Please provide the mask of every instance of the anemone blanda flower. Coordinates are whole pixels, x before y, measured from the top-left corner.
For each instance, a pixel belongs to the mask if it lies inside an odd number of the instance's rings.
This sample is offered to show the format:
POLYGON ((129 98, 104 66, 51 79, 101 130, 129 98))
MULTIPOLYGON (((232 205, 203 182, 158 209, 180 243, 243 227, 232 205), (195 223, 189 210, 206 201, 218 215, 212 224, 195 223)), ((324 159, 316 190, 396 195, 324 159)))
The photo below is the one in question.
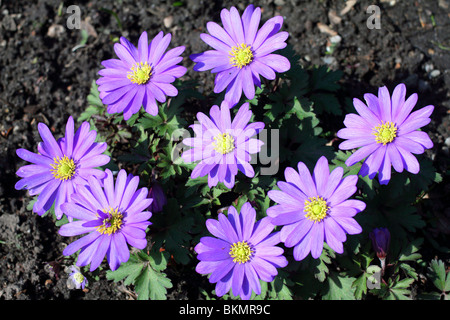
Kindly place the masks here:
POLYGON ((337 132, 338 137, 346 140, 339 145, 339 149, 346 150, 360 148, 346 160, 346 166, 351 166, 365 158, 366 158, 359 172, 363 176, 369 175, 372 180, 378 172, 379 184, 387 184, 391 177, 391 164, 397 172, 401 172, 405 169, 413 174, 417 174, 421 168, 414 154, 422 154, 425 150, 433 147, 433 143, 426 132, 417 130, 430 122, 430 116, 435 106, 429 105, 411 113, 419 98, 415 92, 405 102, 406 90, 405 84, 400 84, 395 87, 391 98, 387 87, 379 87, 378 96, 368 93, 363 96, 367 104, 356 98, 352 102, 358 114, 347 114, 343 122, 346 127, 337 132))
POLYGON ((85 289, 85 287, 88 283, 88 281, 84 275, 83 275, 78 267, 72 265, 70 268, 70 272, 69 277, 67 283, 69 289, 73 289, 74 287, 78 289, 85 289))
POLYGON ((336 253, 343 253, 343 244, 346 240, 346 234, 359 234, 362 229, 353 217, 358 213, 365 209, 365 203, 358 200, 348 200, 357 190, 356 184, 359 176, 351 175, 343 178, 343 168, 337 167, 330 174, 327 159, 323 156, 317 161, 312 176, 304 163, 298 162, 298 171, 289 167, 285 169, 285 176, 286 182, 280 181, 276 184, 280 190, 272 190, 268 192, 268 197, 278 204, 267 209, 267 215, 272 218, 272 223, 279 226, 283 226, 280 232, 280 239, 288 247, 294 247, 293 253, 295 259, 299 261, 305 258, 311 252, 312 258, 318 258, 322 253, 324 240, 336 253))
POLYGON ((102 102, 108 106, 107 113, 116 113, 123 112, 126 121, 143 106, 146 112, 152 115, 158 115, 158 106, 156 100, 162 103, 166 101, 166 96, 176 96, 179 92, 171 83, 186 73, 187 69, 182 66, 176 65, 184 59, 179 55, 186 49, 183 45, 165 52, 171 42, 171 34, 163 35, 162 30, 149 44, 146 31, 141 34, 137 48, 124 37, 120 37, 120 43, 114 44, 114 50, 119 59, 111 59, 103 61, 102 65, 106 68, 99 71, 100 78, 96 81, 102 102))
POLYGON ((74 221, 63 225, 58 232, 61 236, 71 237, 86 234, 77 240, 71 243, 64 249, 63 254, 69 256, 80 250, 76 265, 83 266, 90 264, 90 271, 97 269, 106 255, 111 270, 116 270, 121 263, 128 261, 130 255, 128 244, 138 249, 146 248, 146 227, 152 223, 148 221, 153 214, 146 210, 153 200, 148 197, 148 189, 144 187, 138 190, 139 176, 127 175, 124 169, 119 171, 115 184, 112 172, 106 168, 106 176, 103 181, 104 187, 101 186, 101 181, 92 176, 88 178, 89 185, 77 187, 77 192, 72 195, 72 201, 63 204, 62 209, 66 215, 72 217, 74 221))
POLYGON ((216 283, 215 291, 217 296, 222 296, 232 288, 232 294, 246 300, 251 297, 252 291, 257 294, 261 293, 260 281, 271 282, 278 273, 277 268, 285 267, 288 263, 283 254, 283 249, 276 246, 280 241, 279 232, 273 232, 274 226, 267 216, 256 222, 256 211, 248 202, 241 206, 240 215, 232 205, 228 209, 228 217, 220 213, 217 220, 209 218, 206 222, 206 227, 214 237, 202 237, 196 247, 197 257, 200 261, 196 267, 196 272, 203 274, 210 274, 209 283, 216 283))
POLYGON ((194 162, 200 160, 190 175, 192 179, 202 176, 208 175, 208 183, 210 187, 216 186, 218 182, 223 182, 225 186, 231 189, 235 183, 235 177, 240 169, 248 177, 254 177, 254 171, 250 163, 251 155, 259 152, 263 143, 260 139, 251 138, 264 128, 264 122, 248 123, 253 114, 249 109, 249 103, 244 103, 239 109, 232 122, 231 120, 230 109, 226 100, 221 103, 220 109, 216 104, 210 110, 210 118, 201 112, 197 113, 197 118, 199 122, 190 126, 196 135, 194 138, 187 138, 182 141, 185 145, 194 147, 182 153, 182 159, 186 162, 194 162))
POLYGON ((231 107, 235 106, 239 100, 243 91, 247 99, 253 99, 255 94, 255 85, 261 87, 260 75, 272 81, 276 76, 275 72, 283 73, 290 69, 290 63, 288 59, 278 54, 271 53, 287 46, 285 41, 288 37, 288 32, 278 32, 281 28, 283 21, 282 16, 277 16, 270 19, 258 30, 261 16, 261 9, 250 4, 240 17, 238 10, 232 6, 230 10, 224 9, 220 13, 223 28, 214 22, 207 22, 207 29, 210 34, 202 33, 200 36, 202 40, 214 49, 189 56, 195 62, 194 71, 203 71, 211 69, 211 73, 216 73, 214 92, 219 94, 227 87, 225 98, 231 107))
POLYGON ((87 178, 92 175, 100 178, 104 178, 104 171, 95 168, 107 164, 110 160, 110 156, 102 154, 107 148, 106 143, 95 143, 97 132, 90 129, 90 124, 84 121, 74 134, 74 119, 70 116, 66 125, 65 136, 57 141, 52 135, 48 127, 42 123, 38 123, 38 131, 43 141, 38 144, 38 153, 36 154, 21 148, 16 151, 17 155, 22 159, 32 163, 21 167, 16 173, 21 179, 15 185, 16 190, 27 189, 30 195, 39 195, 33 206, 33 211, 41 215, 48 211, 54 203, 55 214, 58 220, 62 217, 61 205, 68 200, 78 185, 87 183, 87 178))

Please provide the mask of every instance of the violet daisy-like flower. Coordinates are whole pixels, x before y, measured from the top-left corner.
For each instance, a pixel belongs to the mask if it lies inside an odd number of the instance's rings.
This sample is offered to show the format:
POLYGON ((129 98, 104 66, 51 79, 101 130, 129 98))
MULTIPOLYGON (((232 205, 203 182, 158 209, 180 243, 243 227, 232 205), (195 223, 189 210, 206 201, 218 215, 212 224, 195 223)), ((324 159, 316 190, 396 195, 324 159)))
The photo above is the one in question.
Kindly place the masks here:
POLYGON ((311 252, 312 258, 318 258, 322 253, 324 241, 337 253, 343 253, 343 244, 346 240, 346 234, 358 234, 363 230, 353 217, 358 213, 365 209, 365 203, 359 200, 347 199, 356 192, 358 176, 352 175, 343 178, 343 168, 337 167, 330 173, 327 159, 323 156, 317 161, 312 176, 304 163, 298 162, 298 171, 289 167, 285 169, 285 176, 286 182, 280 181, 276 184, 280 190, 272 190, 268 192, 268 197, 278 204, 267 209, 267 215, 272 218, 272 223, 278 226, 283 226, 280 232, 280 239, 288 247, 294 247, 293 252, 294 258, 299 261, 305 258, 311 252))
POLYGON ((71 266, 70 269, 71 273, 70 271, 69 277, 67 283, 69 289, 77 288, 78 289, 85 289, 85 287, 88 283, 87 279, 86 278, 81 272, 78 266, 71 266))
POLYGON ((247 177, 254 177, 254 171, 250 163, 251 155, 259 152, 263 143, 260 139, 251 138, 264 128, 264 122, 248 123, 253 114, 249 109, 249 103, 244 103, 239 109, 232 122, 231 120, 230 109, 227 101, 223 101, 220 108, 215 104, 210 110, 210 118, 201 112, 197 113, 197 118, 199 122, 190 126, 196 135, 194 138, 187 138, 182 141, 185 145, 194 147, 182 153, 182 159, 186 162, 192 162, 199 161, 191 174, 192 179, 202 176, 208 175, 208 183, 210 187, 216 186, 218 182, 223 182, 225 186, 231 189, 235 183, 235 177, 240 169, 247 177))
POLYGON ((128 261, 130 255, 128 244, 138 249, 143 249, 147 246, 146 229, 151 223, 148 221, 153 214, 146 210, 153 200, 148 197, 148 189, 144 187, 138 190, 139 177, 126 174, 125 170, 120 170, 115 183, 111 170, 106 169, 106 176, 103 182, 103 188, 100 181, 94 177, 88 177, 89 186, 80 186, 72 197, 72 201, 64 204, 61 208, 67 216, 72 217, 74 221, 64 225, 59 230, 60 235, 70 237, 86 234, 70 244, 64 249, 63 254, 69 256, 80 250, 76 266, 85 266, 90 264, 90 271, 97 269, 106 255, 111 270, 117 269, 121 263, 128 261))
POLYGON ((411 113, 419 98, 415 92, 405 100, 406 88, 404 84, 400 84, 395 87, 391 98, 387 87, 379 88, 378 97, 370 93, 363 95, 367 105, 355 97, 353 103, 358 114, 347 114, 343 123, 346 127, 337 132, 338 137, 346 140, 339 145, 340 150, 348 150, 360 148, 346 160, 346 166, 351 166, 365 158, 359 174, 363 176, 369 175, 372 180, 378 172, 379 184, 387 184, 391 177, 391 164, 397 172, 401 172, 405 169, 413 174, 417 174, 421 168, 414 154, 422 154, 425 150, 433 147, 433 143, 426 132, 417 130, 431 122, 429 118, 435 106, 429 105, 411 113))
POLYGON ((290 69, 290 63, 288 59, 278 54, 271 53, 287 46, 285 41, 288 37, 288 32, 279 32, 283 23, 283 18, 279 16, 271 18, 258 30, 261 14, 261 8, 250 5, 245 10, 241 17, 237 9, 232 6, 230 10, 224 9, 220 13, 223 28, 214 22, 207 22, 207 29, 210 34, 202 33, 200 36, 202 40, 214 49, 189 56, 195 62, 194 71, 203 71, 212 69, 210 73, 216 73, 214 92, 219 93, 226 89, 225 99, 229 101, 230 107, 236 105, 240 98, 243 91, 247 99, 253 99, 255 94, 255 85, 261 87, 260 76, 273 81, 276 77, 275 71, 281 73, 290 69))
POLYGON ((210 274, 209 283, 216 283, 215 291, 217 296, 222 296, 231 289, 233 294, 247 301, 251 296, 253 290, 257 295, 261 293, 260 281, 271 282, 278 273, 277 268, 285 267, 288 263, 283 254, 283 249, 276 246, 280 241, 279 232, 273 232, 274 226, 267 217, 255 222, 256 216, 255 209, 247 202, 242 207, 239 214, 233 206, 228 207, 228 216, 220 213, 217 220, 209 218, 206 222, 207 229, 215 237, 204 237, 200 239, 200 243, 196 245, 195 250, 198 254, 197 258, 201 260, 196 267, 196 271, 201 274, 210 274))
POLYGON ((33 211, 41 215, 50 210, 54 203, 55 214, 58 220, 63 216, 61 205, 70 199, 70 195, 74 192, 78 185, 87 184, 88 176, 104 177, 104 171, 95 168, 107 164, 110 160, 110 156, 102 154, 107 148, 106 143, 95 143, 97 132, 90 129, 90 124, 84 121, 75 133, 74 130, 74 119, 70 116, 67 122, 64 137, 56 141, 48 127, 42 123, 38 123, 38 131, 43 141, 38 144, 38 153, 36 154, 21 148, 15 152, 21 159, 33 163, 20 168, 16 173, 21 179, 15 185, 16 190, 27 189, 30 195, 38 195, 37 200, 33 206, 33 211))
POLYGON ((102 65, 106 68, 99 71, 100 78, 96 81, 102 102, 108 106, 107 113, 117 113, 122 112, 126 121, 143 106, 146 112, 152 115, 158 115, 158 106, 156 100, 162 103, 166 101, 166 96, 176 96, 179 92, 171 83, 186 73, 187 69, 176 64, 182 61, 181 53, 185 50, 184 45, 174 48, 166 52, 171 40, 171 34, 163 35, 162 30, 149 44, 146 31, 141 34, 137 48, 124 37, 120 37, 120 43, 114 44, 114 50, 119 59, 111 59, 103 61, 102 65))

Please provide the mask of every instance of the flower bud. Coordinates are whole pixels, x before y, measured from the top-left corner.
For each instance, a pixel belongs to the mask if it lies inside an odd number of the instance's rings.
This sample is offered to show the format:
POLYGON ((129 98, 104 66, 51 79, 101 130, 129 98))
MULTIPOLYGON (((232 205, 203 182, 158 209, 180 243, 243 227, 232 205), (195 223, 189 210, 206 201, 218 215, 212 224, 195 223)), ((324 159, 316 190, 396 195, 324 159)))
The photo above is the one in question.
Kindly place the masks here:
POLYGON ((390 233, 388 229, 386 228, 375 228, 369 235, 369 236, 372 241, 373 248, 375 251, 379 259, 384 259, 386 258, 390 243, 390 233))
POLYGON ((158 182, 154 182, 150 188, 149 191, 149 198, 150 198, 154 199, 150 206, 150 210, 152 213, 161 212, 163 208, 167 203, 167 198, 162 187, 158 182))

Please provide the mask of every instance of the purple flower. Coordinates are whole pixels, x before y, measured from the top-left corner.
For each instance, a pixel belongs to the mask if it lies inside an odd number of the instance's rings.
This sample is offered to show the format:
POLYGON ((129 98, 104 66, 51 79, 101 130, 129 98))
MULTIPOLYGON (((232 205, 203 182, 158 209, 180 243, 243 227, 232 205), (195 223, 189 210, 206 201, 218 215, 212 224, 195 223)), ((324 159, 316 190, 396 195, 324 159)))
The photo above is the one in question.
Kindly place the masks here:
POLYGON ((76 220, 61 227, 59 231, 60 235, 70 237, 87 234, 67 246, 62 253, 67 256, 71 255, 80 250, 76 266, 84 266, 90 263, 90 271, 96 270, 106 255, 111 270, 117 269, 120 264, 127 261, 130 255, 127 243, 138 249, 144 249, 147 245, 146 234, 146 227, 151 224, 148 220, 152 215, 150 211, 145 211, 150 205, 153 199, 147 198, 148 192, 147 188, 137 189, 139 182, 139 176, 127 175, 124 169, 119 171, 115 185, 111 171, 107 169, 105 178, 102 182, 94 177, 88 177, 89 186, 79 186, 76 193, 72 195, 72 201, 64 204, 61 209, 69 216, 76 220))
POLYGON ((69 274, 69 278, 67 284, 70 289, 74 287, 78 289, 85 289, 85 287, 88 283, 88 282, 85 276, 81 273, 79 268, 76 266, 72 266, 70 267, 71 273, 69 274))
POLYGON ((379 184, 387 184, 391 177, 391 164, 398 173, 404 169, 416 175, 420 170, 419 161, 411 154, 422 154, 425 149, 432 148, 433 144, 427 133, 417 130, 430 122, 430 116, 433 111, 434 107, 430 105, 411 113, 417 101, 418 97, 416 93, 412 94, 405 102, 406 88, 404 84, 400 84, 395 87, 391 98, 387 87, 379 88, 378 97, 369 93, 364 95, 367 106, 356 97, 353 101, 354 106, 359 115, 353 114, 346 115, 344 122, 345 128, 338 131, 337 136, 346 140, 339 145, 339 149, 346 150, 360 148, 346 160, 346 165, 350 166, 366 158, 359 172, 363 176, 369 175, 372 180, 378 172, 379 184))
POLYGON ((249 299, 253 291, 257 294, 261 293, 260 281, 271 282, 278 273, 277 268, 285 267, 288 262, 283 255, 283 249, 276 246, 280 241, 279 232, 272 233, 274 226, 267 216, 255 223, 256 215, 254 208, 248 202, 243 205, 239 214, 233 206, 228 207, 228 217, 220 213, 217 220, 211 219, 206 220, 206 227, 214 237, 203 237, 195 248, 200 261, 196 267, 196 271, 201 274, 210 274, 209 283, 217 283, 215 289, 217 296, 222 296, 231 289, 233 294, 245 300, 249 299))
POLYGON ((287 47, 285 41, 288 37, 288 32, 278 32, 281 28, 283 21, 282 16, 277 16, 270 19, 258 30, 261 16, 261 11, 259 7, 255 9, 253 5, 248 5, 241 18, 236 7, 231 7, 230 11, 224 9, 220 12, 223 28, 214 22, 208 22, 207 27, 209 34, 201 33, 200 38, 214 49, 189 56, 197 64, 193 67, 195 71, 203 71, 211 69, 211 73, 216 73, 214 93, 222 92, 226 88, 225 100, 229 100, 230 108, 237 104, 243 91, 247 99, 253 99, 255 94, 255 85, 261 87, 260 75, 272 81, 276 76, 275 72, 283 73, 290 69, 290 62, 285 57, 271 52, 287 47))
POLYGON ((322 254, 324 240, 336 253, 343 253, 343 244, 346 240, 346 234, 357 234, 363 231, 353 217, 358 213, 365 209, 365 203, 358 200, 346 200, 357 191, 356 184, 359 176, 351 175, 343 178, 343 168, 337 167, 330 174, 327 159, 322 156, 316 164, 312 176, 304 163, 298 162, 298 173, 295 169, 288 167, 285 171, 286 182, 280 181, 276 184, 280 190, 272 190, 268 192, 268 197, 279 204, 267 209, 267 215, 272 218, 272 223, 279 226, 283 226, 280 232, 281 241, 288 247, 294 247, 293 254, 297 261, 304 259, 311 252, 312 258, 317 258, 322 254))
POLYGON ((152 115, 158 115, 158 108, 156 100, 162 103, 166 101, 166 96, 176 96, 179 92, 171 83, 186 73, 187 68, 176 65, 184 59, 179 55, 184 51, 185 46, 180 46, 165 52, 171 42, 171 34, 163 35, 162 30, 149 44, 146 31, 141 34, 137 48, 122 36, 119 43, 114 44, 114 49, 119 59, 111 59, 103 61, 102 65, 106 68, 99 71, 100 78, 96 81, 102 102, 108 106, 107 113, 117 113, 123 111, 125 120, 127 120, 143 106, 146 112, 152 115))
POLYGON ((386 258, 388 250, 389 250, 390 242, 390 233, 388 229, 386 228, 375 228, 369 235, 370 238, 372 242, 373 248, 376 253, 378 258, 382 259, 386 258))
POLYGON ((97 132, 90 129, 90 123, 84 122, 74 134, 74 119, 70 116, 67 122, 65 136, 57 141, 53 137, 48 127, 42 123, 38 123, 38 130, 43 142, 38 144, 38 154, 33 153, 25 149, 17 149, 16 153, 21 159, 33 163, 20 168, 16 173, 21 179, 15 185, 16 190, 27 189, 32 196, 39 195, 33 206, 33 211, 42 215, 55 205, 55 213, 58 220, 62 217, 61 205, 70 199, 70 195, 74 192, 78 185, 87 184, 88 176, 95 176, 101 179, 105 176, 103 171, 95 168, 107 164, 110 160, 109 156, 102 154, 107 148, 106 143, 95 143, 97 132))
POLYGON ((194 138, 187 138, 182 141, 185 145, 194 147, 182 153, 182 159, 186 162, 191 162, 200 161, 191 173, 191 178, 194 179, 200 176, 208 175, 208 183, 210 187, 216 186, 218 182, 223 182, 225 186, 231 189, 235 183, 235 177, 240 169, 247 177, 254 177, 254 171, 249 162, 251 159, 251 155, 259 152, 263 143, 260 139, 250 139, 265 127, 263 122, 248 123, 252 115, 248 103, 244 103, 238 111, 233 121, 231 121, 230 110, 227 101, 223 101, 220 108, 215 104, 210 110, 211 119, 201 112, 197 113, 198 123, 191 125, 196 135, 194 138))
POLYGON ((162 187, 159 183, 155 181, 150 188, 149 193, 149 198, 150 198, 154 199, 150 207, 150 211, 153 213, 162 212, 163 208, 167 203, 167 198, 162 187))

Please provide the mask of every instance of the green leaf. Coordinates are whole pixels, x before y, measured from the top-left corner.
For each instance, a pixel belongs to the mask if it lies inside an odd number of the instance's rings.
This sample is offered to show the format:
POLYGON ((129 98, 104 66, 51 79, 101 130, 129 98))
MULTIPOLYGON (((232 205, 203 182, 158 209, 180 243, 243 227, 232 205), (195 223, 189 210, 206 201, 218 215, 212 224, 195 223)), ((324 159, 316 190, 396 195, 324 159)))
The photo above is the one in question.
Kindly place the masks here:
POLYGON ((314 92, 315 91, 321 90, 334 92, 338 90, 341 86, 337 83, 341 78, 343 74, 342 70, 331 71, 327 66, 323 65, 313 69, 311 77, 311 86, 314 92))
POLYGON ((354 296, 355 289, 352 284, 355 282, 355 278, 339 274, 335 272, 331 272, 327 280, 327 290, 325 290, 323 297, 324 300, 355 300, 355 294, 354 296))
POLYGON ((113 280, 117 282, 125 279, 124 285, 129 285, 134 284, 135 281, 141 273, 141 272, 144 267, 144 262, 137 257, 137 255, 131 255, 128 261, 124 263, 122 263, 118 269, 114 271, 107 271, 106 275, 108 280, 113 280))
POLYGON ((94 79, 91 84, 90 92, 88 96, 87 97, 88 106, 85 111, 84 110, 78 118, 77 121, 81 122, 84 121, 88 121, 95 115, 103 115, 106 109, 101 100, 99 96, 98 86, 97 85, 95 81, 94 79))
POLYGON ((310 97, 310 98, 314 103, 314 108, 317 113, 318 114, 322 114, 324 112, 335 115, 340 115, 343 113, 342 112, 339 101, 335 95, 330 93, 313 93, 310 97))
POLYGON ((440 260, 434 259, 433 259, 430 264, 428 268, 429 272, 428 271, 428 276, 431 280, 437 289, 444 293, 448 291, 450 291, 450 277, 446 272, 446 270, 444 262, 440 260))
POLYGON ((423 238, 418 238, 408 243, 406 247, 402 250, 398 259, 400 261, 415 261, 421 258, 421 254, 418 252, 423 242, 423 238))
POLYGON ((153 251, 148 255, 142 251, 131 255, 129 260, 121 265, 116 271, 107 271, 107 279, 117 281, 124 280, 124 285, 134 285, 139 300, 166 300, 167 289, 173 287, 171 282, 162 271, 166 269, 167 265, 167 260, 168 254, 165 252, 155 252, 153 251))
POLYGON ((388 301, 389 300, 411 300, 410 296, 410 290, 408 290, 409 286, 414 282, 414 279, 408 278, 406 278, 400 281, 396 281, 394 285, 389 290, 390 294, 386 297, 388 301))
POLYGON ((144 270, 136 280, 136 291, 138 294, 138 300, 166 300, 167 289, 172 288, 172 283, 167 277, 165 273, 161 272, 166 267, 167 263, 166 257, 166 253, 157 253, 153 253, 149 258, 150 264, 144 270))
POLYGON ((282 300, 292 300, 292 293, 288 286, 293 286, 292 280, 291 282, 288 278, 289 275, 287 273, 280 270, 275 278, 269 285, 269 296, 271 299, 282 300))
POLYGON ((154 245, 158 247, 164 247, 166 251, 172 254, 174 259, 177 263, 186 264, 190 262, 189 249, 189 242, 192 238, 189 232, 193 226, 194 220, 192 217, 182 216, 183 211, 175 198, 170 198, 161 213, 152 217, 153 226, 156 233, 154 234, 152 239, 155 243, 154 245))

